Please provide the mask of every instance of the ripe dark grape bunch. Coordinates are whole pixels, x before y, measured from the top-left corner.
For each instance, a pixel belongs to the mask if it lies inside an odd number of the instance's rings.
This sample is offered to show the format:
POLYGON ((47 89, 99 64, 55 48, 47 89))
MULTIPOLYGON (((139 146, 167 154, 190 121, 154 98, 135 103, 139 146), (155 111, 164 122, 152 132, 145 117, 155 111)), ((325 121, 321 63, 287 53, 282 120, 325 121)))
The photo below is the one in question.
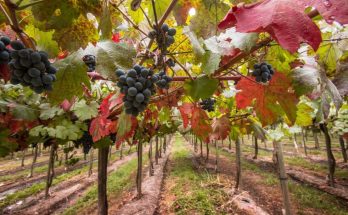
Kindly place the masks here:
POLYGON ((6 37, 1 37, 0 40, 0 65, 3 64, 8 64, 8 63, 10 60, 10 51, 7 47, 11 42, 10 38, 6 37))
POLYGON ((155 94, 155 88, 154 83, 159 79, 155 77, 157 76, 153 76, 153 71, 138 65, 136 65, 126 73, 123 70, 119 69, 116 70, 116 76, 119 77, 119 81, 116 85, 121 89, 121 93, 125 93, 124 101, 124 105, 127 114, 133 114, 131 115, 136 116, 141 112, 145 110, 150 100, 151 95, 155 94))
POLYGON ((82 145, 84 154, 88 154, 93 145, 93 139, 89 132, 90 131, 85 131, 83 134, 83 135, 80 139, 75 142, 80 145, 81 143, 82 145))
POLYGON ((169 89, 169 84, 172 80, 172 78, 166 75, 164 71, 163 71, 159 72, 160 73, 154 75, 153 77, 156 77, 153 79, 157 79, 156 84, 159 88, 164 89, 169 89))
POLYGON ((43 92, 52 90, 52 84, 56 79, 56 75, 57 69, 51 65, 46 52, 40 51, 35 51, 29 48, 25 48, 25 46, 19 41, 12 41, 10 44, 13 49, 10 54, 11 60, 8 64, 11 72, 11 84, 21 84, 24 86, 31 86, 29 87, 39 94, 43 92))
POLYGON ((156 39, 158 44, 160 48, 167 48, 175 42, 174 36, 176 35, 176 29, 174 28, 168 28, 170 27, 166 24, 163 24, 159 30, 159 31, 154 30, 148 33, 150 34, 148 35, 150 39, 156 39))
POLYGON ((266 83, 271 80, 272 76, 273 74, 274 76, 274 70, 273 70, 271 65, 264 62, 260 64, 255 64, 254 66, 254 70, 252 74, 252 75, 256 77, 256 81, 266 83))
POLYGON ((83 58, 84 63, 88 66, 88 72, 92 72, 95 71, 96 63, 96 57, 93 55, 85 55, 83 58))
POLYGON ((209 112, 210 112, 214 111, 215 99, 211 98, 206 99, 202 100, 202 102, 200 102, 201 108, 208 111, 209 112))

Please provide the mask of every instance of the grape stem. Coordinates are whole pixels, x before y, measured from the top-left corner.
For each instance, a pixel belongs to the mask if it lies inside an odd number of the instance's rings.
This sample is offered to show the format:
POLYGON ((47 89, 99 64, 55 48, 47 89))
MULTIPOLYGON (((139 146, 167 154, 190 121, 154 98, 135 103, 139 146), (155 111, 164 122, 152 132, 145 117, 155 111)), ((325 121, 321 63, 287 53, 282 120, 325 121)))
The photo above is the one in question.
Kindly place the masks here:
MULTIPOLYGON (((230 81, 228 80, 239 81, 241 78, 241 76, 225 76, 216 78, 217 79, 220 81, 230 81)), ((173 77, 173 82, 183 82, 187 80, 187 79, 191 79, 192 80, 197 79, 197 77, 179 76, 175 76, 177 77, 173 77)))
POLYGON ((4 13, 9 24, 12 30, 16 33, 19 38, 24 44, 27 48, 31 48, 34 50, 36 50, 35 44, 34 43, 28 35, 23 31, 19 25, 18 18, 17 20, 16 14, 16 10, 18 10, 18 5, 14 3, 9 0, 4 0, 4 1, 6 8, 2 5, 4 4, 0 4, 0 8, 3 13, 4 13))

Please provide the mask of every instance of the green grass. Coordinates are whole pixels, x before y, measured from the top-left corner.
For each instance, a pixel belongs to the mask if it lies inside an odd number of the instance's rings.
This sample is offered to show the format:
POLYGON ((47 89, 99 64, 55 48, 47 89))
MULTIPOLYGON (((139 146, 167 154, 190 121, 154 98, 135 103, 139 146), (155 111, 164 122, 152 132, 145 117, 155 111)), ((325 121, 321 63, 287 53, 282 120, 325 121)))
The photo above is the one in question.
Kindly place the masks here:
MULTIPOLYGON (((36 183, 29 187, 19 190, 12 194, 7 195, 3 200, 0 200, 0 211, 5 207, 14 203, 29 196, 39 193, 39 192, 44 190, 46 185, 46 182, 39 182, 41 183, 36 183)), ((66 173, 64 173, 54 178, 52 185, 52 186, 56 185, 77 175, 82 174, 87 174, 88 168, 89 170, 89 165, 86 165, 79 169, 74 170, 66 173)), ((112 154, 111 159, 111 161, 115 160, 119 157, 119 152, 112 154)), ((133 147, 131 153, 135 151, 135 147, 133 147)), ((42 167, 40 168, 45 168, 47 171, 47 167, 42 167)), ((96 166, 94 163, 94 170, 96 166)), ((125 153, 125 157, 126 155, 128 153, 125 153)))
MULTIPOLYGON (((300 184, 290 180, 288 184, 289 184, 289 190, 291 194, 299 206, 300 211, 298 212, 303 215, 306 208, 311 208, 322 211, 323 213, 327 214, 344 215, 348 215, 348 207, 343 204, 339 199, 329 194, 322 191, 316 189, 304 184, 300 184)), ((276 173, 268 172, 262 169, 255 164, 242 159, 242 169, 246 169, 264 177, 266 179, 259 182, 266 186, 270 186, 280 184, 276 173)), ((220 150, 220 153, 228 158, 232 161, 235 161, 235 156, 225 151, 220 150)), ((297 165, 296 162, 302 162, 303 157, 295 161, 293 161, 292 165, 297 165)), ((211 148, 211 152, 215 150, 214 148, 211 148)), ((318 168, 316 164, 314 168, 318 168)))
MULTIPOLYGON (((22 189, 24 190, 19 190, 14 193, 9 195, 4 199, 0 201, 0 210, 9 205, 14 203, 19 200, 23 199, 31 195, 33 195, 45 189, 45 182, 39 182, 41 183, 36 183, 29 187, 22 189)), ((60 175, 56 177, 53 181, 52 186, 53 186, 61 182, 69 179, 73 177, 74 176, 87 172, 89 166, 85 166, 85 167, 66 173, 60 175)))
MULTIPOLYGON (((135 186, 135 176, 132 176, 136 173, 137 165, 137 158, 134 158, 113 172, 108 175, 107 188, 108 198, 119 196, 122 192, 135 186)), ((80 198, 74 206, 70 207, 64 211, 63 215, 73 215, 78 214, 87 207, 97 203, 98 198, 98 194, 97 185, 92 185, 87 191, 85 195, 80 198)), ((143 165, 148 163, 148 156, 143 156, 143 165)), ((133 147, 132 151, 136 149, 137 148, 133 147)), ((144 155, 147 153, 148 152, 144 152, 144 155)))
POLYGON ((216 207, 227 201, 227 196, 221 189, 217 189, 213 186, 216 181, 216 177, 205 172, 198 172, 193 166, 189 151, 186 146, 182 137, 177 137, 175 144, 175 149, 173 150, 171 159, 174 164, 166 180, 174 185, 170 190, 166 191, 166 194, 173 195, 176 197, 170 209, 177 214, 223 214, 225 213, 216 211, 216 207))

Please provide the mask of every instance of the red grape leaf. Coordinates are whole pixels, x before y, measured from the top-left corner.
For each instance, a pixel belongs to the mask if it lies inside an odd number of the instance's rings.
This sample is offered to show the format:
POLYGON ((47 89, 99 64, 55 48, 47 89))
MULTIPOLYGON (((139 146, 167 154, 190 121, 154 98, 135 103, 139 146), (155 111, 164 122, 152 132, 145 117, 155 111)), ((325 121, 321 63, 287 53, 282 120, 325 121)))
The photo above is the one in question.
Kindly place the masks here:
POLYGON ((197 137, 198 137, 206 142, 209 142, 209 136, 212 131, 212 128, 209 121, 209 117, 205 111, 198 107, 194 107, 192 110, 191 126, 193 131, 197 137))
POLYGON ((121 94, 117 96, 113 94, 111 94, 104 98, 99 108, 99 115, 95 118, 92 120, 89 132, 93 138, 93 141, 96 142, 112 133, 115 133, 117 125, 117 121, 113 121, 109 119, 108 118, 111 112, 110 110, 118 105, 122 103, 122 101, 123 95, 121 94))
POLYGON ((117 136, 116 145, 118 148, 120 144, 125 140, 133 136, 135 133, 136 128, 138 124, 136 117, 134 117, 124 112, 122 112, 119 118, 117 128, 117 136))
POLYGON ((110 124, 114 123, 106 117, 102 115, 100 115, 98 116, 92 120, 89 131, 92 137, 94 142, 96 142, 107 136, 111 133, 110 128, 111 128, 110 124))
POLYGON ((251 77, 245 78, 244 76, 237 84, 236 88, 242 91, 237 94, 236 98, 237 104, 237 108, 241 109, 245 108, 249 106, 253 106, 255 110, 257 115, 261 121, 263 125, 269 125, 273 123, 281 116, 285 113, 290 121, 293 123, 296 119, 296 106, 298 99, 294 91, 291 86, 291 82, 283 73, 276 72, 269 84, 270 85, 264 85, 251 81, 251 77), (255 99, 255 103, 253 102, 255 99))
POLYGON ((231 124, 228 116, 226 115, 223 116, 219 118, 214 118, 212 126, 212 133, 210 137, 211 142, 212 141, 217 140, 223 140, 227 138, 231 129, 231 124))
POLYGON ((305 13, 306 6, 314 6, 330 23, 334 20, 338 21, 344 24, 348 22, 348 4, 344 2, 345 0, 270 0, 267 0, 248 6, 243 5, 238 7, 234 7, 228 12, 226 16, 219 24, 219 29, 225 29, 234 26, 236 26, 238 32, 267 32, 284 48, 293 53, 297 51, 301 42, 305 42, 312 46, 314 50, 317 50, 322 40, 320 30, 316 25, 305 13), (329 6, 324 2, 329 2, 329 6))
POLYGON ((183 105, 179 107, 179 110, 181 114, 183 120, 183 124, 184 128, 188 128, 187 127, 189 123, 189 119, 191 118, 193 109, 194 109, 194 105, 190 103, 184 103, 183 105))

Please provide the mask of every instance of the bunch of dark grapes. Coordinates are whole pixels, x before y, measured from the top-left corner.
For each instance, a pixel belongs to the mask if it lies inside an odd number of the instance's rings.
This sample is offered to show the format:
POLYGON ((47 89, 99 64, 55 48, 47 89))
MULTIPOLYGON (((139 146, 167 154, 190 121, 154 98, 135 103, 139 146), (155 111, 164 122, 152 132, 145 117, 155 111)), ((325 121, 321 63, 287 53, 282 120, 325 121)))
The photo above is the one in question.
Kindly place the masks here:
POLYGON ((254 66, 254 70, 252 74, 252 75, 256 77, 256 81, 266 83, 271 80, 272 76, 273 74, 274 76, 274 70, 273 70, 271 65, 264 62, 260 64, 255 64, 254 66))
POLYGON ((209 112, 210 112, 214 111, 215 99, 211 98, 206 99, 202 100, 202 102, 200 102, 201 108, 208 111, 209 112))
POLYGON ((163 71, 159 72, 160 73, 154 75, 155 79, 157 79, 156 84, 159 88, 164 89, 169 89, 169 84, 172 80, 172 78, 166 75, 164 71, 163 71))
POLYGON ((8 64, 8 63, 10 60, 10 51, 7 47, 11 42, 10 38, 6 37, 1 37, 0 40, 0 64, 8 64))
POLYGON ((138 65, 135 66, 126 73, 126 72, 120 69, 116 69, 116 76, 119 77, 119 81, 117 85, 120 89, 121 93, 125 94, 124 101, 124 105, 127 114, 133 114, 131 115, 136 116, 141 112, 145 110, 150 100, 151 95, 155 94, 155 90, 154 83, 159 79, 153 75, 153 71, 138 65))
POLYGON ((43 92, 52 90, 52 84, 56 79, 56 75, 57 69, 51 65, 46 52, 40 51, 35 51, 29 48, 25 48, 25 46, 19 41, 11 41, 11 47, 13 48, 10 55, 12 60, 8 63, 11 73, 11 84, 21 84, 25 86, 31 86, 29 87, 39 94, 43 92))
POLYGON ((87 131, 86 130, 83 134, 83 135, 80 139, 76 141, 79 145, 82 145, 84 154, 88 154, 90 150, 93 145, 93 139, 89 132, 87 131))
MULTIPOLYGON (((174 36, 176 35, 176 29, 174 28, 168 28, 170 27, 166 24, 163 24, 160 29, 156 30, 151 31, 148 35, 150 39, 156 39, 158 44, 161 49, 165 49, 165 50, 175 42, 174 36)), ((154 28, 156 29, 156 27, 154 28)))
POLYGON ((88 66, 88 72, 92 72, 95 71, 96 63, 96 57, 93 55, 85 55, 83 58, 84 63, 88 66))

